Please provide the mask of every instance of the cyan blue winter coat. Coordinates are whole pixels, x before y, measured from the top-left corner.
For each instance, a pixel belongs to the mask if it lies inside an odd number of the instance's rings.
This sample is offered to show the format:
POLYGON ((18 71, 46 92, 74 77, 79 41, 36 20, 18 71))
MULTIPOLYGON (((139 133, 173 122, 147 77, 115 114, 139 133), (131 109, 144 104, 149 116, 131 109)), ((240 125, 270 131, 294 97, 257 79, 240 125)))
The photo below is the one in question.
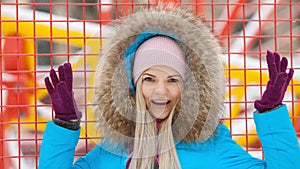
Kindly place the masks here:
MULTIPOLYGON (((285 105, 273 111, 261 114, 254 113, 254 118, 256 125, 258 134, 263 146, 265 160, 258 159, 251 156, 241 147, 232 140, 228 129, 220 123, 217 128, 216 135, 211 137, 208 141, 200 144, 194 143, 185 144, 180 142, 176 147, 182 169, 300 169, 300 151, 297 138, 289 117, 286 106, 285 105)), ((75 148, 79 138, 79 130, 75 131, 70 130, 57 126, 53 122, 49 122, 45 131, 40 156, 39 169, 72 169, 124 169, 128 158, 128 153, 123 156, 119 156, 111 153, 101 148, 102 143, 86 155, 80 158, 73 164, 74 154, 75 148)))

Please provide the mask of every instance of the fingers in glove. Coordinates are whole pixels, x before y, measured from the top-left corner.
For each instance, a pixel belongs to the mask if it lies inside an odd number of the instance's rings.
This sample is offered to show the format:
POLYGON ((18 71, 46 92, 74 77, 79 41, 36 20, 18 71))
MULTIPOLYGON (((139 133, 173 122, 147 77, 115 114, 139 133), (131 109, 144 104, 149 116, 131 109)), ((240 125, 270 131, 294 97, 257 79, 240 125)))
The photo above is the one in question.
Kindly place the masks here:
POLYGON ((278 74, 279 72, 281 67, 280 56, 278 53, 274 52, 273 54, 276 66, 277 72, 278 74))
POLYGON ((72 67, 70 63, 65 63, 64 65, 65 75, 65 79, 67 86, 68 90, 71 91, 72 91, 73 79, 72 71, 72 67))
POLYGON ((285 83, 285 91, 288 86, 292 78, 294 73, 294 69, 290 69, 288 75, 287 73, 287 77, 285 83))
POLYGON ((63 102, 63 105, 67 107, 65 108, 70 110, 70 111, 74 110, 73 99, 72 94, 68 92, 66 83, 65 81, 61 81, 57 86, 57 90, 62 102, 63 102))
POLYGON ((286 72, 287 67, 288 63, 288 61, 286 57, 282 57, 282 59, 280 63, 280 72, 286 72))
POLYGON ((54 69, 51 69, 50 72, 50 76, 53 86, 56 87, 56 86, 59 82, 59 80, 56 73, 54 69))
POLYGON ((63 64, 62 66, 61 64, 58 68, 59 77, 60 81, 65 81, 65 72, 63 64))
POLYGON ((275 63, 275 59, 273 53, 269 51, 267 51, 266 60, 267 60, 269 75, 269 81, 273 84, 274 81, 276 77, 278 72, 277 73, 277 68, 275 63))
POLYGON ((288 74, 283 72, 279 73, 274 83, 273 90, 273 95, 280 94, 284 94, 285 91, 284 88, 286 85, 286 81, 288 77, 288 74))
POLYGON ((288 86, 288 84, 289 84, 292 78, 294 73, 294 69, 290 69, 288 75, 287 82, 286 80, 288 86))
POLYGON ((49 77, 46 77, 44 80, 46 88, 49 94, 53 93, 55 91, 50 81, 49 77))

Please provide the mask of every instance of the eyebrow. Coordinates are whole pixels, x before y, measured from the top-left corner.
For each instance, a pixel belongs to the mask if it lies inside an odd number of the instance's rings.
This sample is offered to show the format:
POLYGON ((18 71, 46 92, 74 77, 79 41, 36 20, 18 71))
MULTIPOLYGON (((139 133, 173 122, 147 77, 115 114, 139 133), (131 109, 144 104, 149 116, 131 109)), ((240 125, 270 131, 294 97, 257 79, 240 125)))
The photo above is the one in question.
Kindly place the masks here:
MULTIPOLYGON (((172 75, 168 76, 168 78, 175 77, 180 77, 180 75, 172 75)), ((154 77, 156 76, 148 73, 144 73, 143 75, 147 75, 153 77, 154 77)))
POLYGON ((143 73, 143 75, 147 75, 152 77, 156 77, 154 75, 147 73, 143 73))

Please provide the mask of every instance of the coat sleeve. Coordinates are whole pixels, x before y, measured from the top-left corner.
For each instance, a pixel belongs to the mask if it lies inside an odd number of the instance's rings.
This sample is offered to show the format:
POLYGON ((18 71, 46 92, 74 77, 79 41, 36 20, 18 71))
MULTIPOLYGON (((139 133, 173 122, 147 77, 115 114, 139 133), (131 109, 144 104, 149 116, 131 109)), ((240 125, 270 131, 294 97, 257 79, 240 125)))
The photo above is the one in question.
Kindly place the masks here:
POLYGON ((41 147, 39 162, 39 169, 88 169, 101 168, 105 169, 112 168, 125 168, 126 163, 128 154, 127 152, 119 155, 117 155, 108 151, 103 148, 104 143, 102 142, 91 151, 84 156, 80 157, 74 164, 75 149, 79 139, 80 132, 79 128, 77 131, 66 129, 57 125, 51 121, 47 123, 46 129, 44 135, 41 147))
POLYGON ((79 139, 80 129, 79 129, 75 131, 63 128, 50 121, 47 124, 42 143, 40 151, 39 165, 38 169, 69 169, 72 167, 74 158, 75 148, 77 144, 79 139))
POLYGON ((265 160, 266 165, 268 169, 300 169, 300 152, 299 145, 295 130, 291 122, 286 105, 284 105, 279 108, 269 112, 259 114, 255 112, 254 115, 254 119, 256 126, 257 133, 262 144, 265 160))
POLYGON ((287 109, 285 105, 275 110, 265 113, 260 114, 254 113, 254 118, 258 135, 260 140, 262 144, 264 155, 264 160, 259 159, 253 157, 248 153, 239 145, 235 141, 230 138, 230 133, 228 129, 224 126, 220 124, 218 131, 218 135, 216 139, 216 155, 218 159, 217 163, 218 163, 220 168, 237 169, 300 169, 300 151, 297 137, 289 116, 287 109))

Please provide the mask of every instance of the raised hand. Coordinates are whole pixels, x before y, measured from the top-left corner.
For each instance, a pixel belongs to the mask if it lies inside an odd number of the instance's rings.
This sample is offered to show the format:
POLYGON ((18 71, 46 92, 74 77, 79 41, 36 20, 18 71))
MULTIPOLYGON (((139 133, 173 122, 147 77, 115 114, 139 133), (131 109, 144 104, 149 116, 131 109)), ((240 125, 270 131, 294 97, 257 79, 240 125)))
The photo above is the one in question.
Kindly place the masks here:
POLYGON ((279 54, 275 52, 273 53, 269 51, 267 51, 267 53, 266 57, 268 66, 269 76, 269 80, 267 84, 266 89, 263 94, 261 100, 256 100, 254 103, 254 107, 261 113, 273 109, 278 106, 282 104, 282 101, 287 88, 289 83, 293 76, 294 70, 290 69, 288 73, 286 73, 288 62, 285 56, 280 61, 280 56, 279 54))
POLYGON ((53 110, 54 108, 55 114, 55 118, 62 120, 68 121, 73 120, 80 120, 82 116, 82 114, 78 109, 74 98, 73 91, 73 81, 72 68, 70 63, 66 63, 63 65, 59 66, 58 70, 59 78, 57 75, 54 69, 50 69, 50 76, 52 83, 50 81, 49 76, 44 79, 46 87, 51 99, 53 110))

